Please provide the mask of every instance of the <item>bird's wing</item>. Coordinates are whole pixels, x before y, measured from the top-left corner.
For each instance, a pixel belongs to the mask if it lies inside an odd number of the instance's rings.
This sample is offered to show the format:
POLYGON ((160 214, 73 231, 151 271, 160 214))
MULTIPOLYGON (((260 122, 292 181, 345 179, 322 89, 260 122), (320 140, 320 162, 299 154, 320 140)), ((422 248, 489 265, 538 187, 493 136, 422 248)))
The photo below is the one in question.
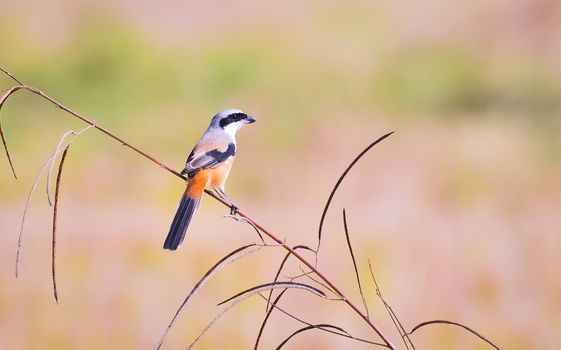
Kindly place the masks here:
POLYGON ((185 167, 181 173, 183 175, 187 174, 189 178, 195 175, 199 170, 207 168, 213 168, 217 166, 235 155, 236 148, 234 143, 229 143, 226 147, 209 149, 205 147, 195 148, 190 154, 187 160, 185 167))

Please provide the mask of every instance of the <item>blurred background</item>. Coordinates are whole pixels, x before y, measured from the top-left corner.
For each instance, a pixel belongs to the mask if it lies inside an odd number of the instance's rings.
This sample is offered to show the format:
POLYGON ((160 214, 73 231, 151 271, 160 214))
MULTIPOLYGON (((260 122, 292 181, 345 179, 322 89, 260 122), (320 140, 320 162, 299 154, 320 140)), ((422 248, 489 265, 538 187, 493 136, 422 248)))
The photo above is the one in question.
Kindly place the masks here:
MULTIPOLYGON (((365 156, 343 183, 328 214, 318 266, 360 305, 360 301, 344 239, 341 208, 346 207, 357 260, 373 319, 400 347, 404 347, 379 302, 367 267, 369 257, 383 293, 408 329, 429 319, 448 319, 472 326, 504 349, 556 349, 561 341, 561 260, 561 4, 556 0, 416 1, 224 1, 60 1, 0 0, 0 66, 179 170, 213 114, 226 107, 239 107, 259 120, 238 134, 239 152, 227 188, 241 208, 290 244, 316 245, 319 217, 330 190, 345 167, 366 145, 388 130, 397 132, 365 156)), ((21 216, 32 181, 64 131, 82 129, 82 124, 31 94, 16 93, 3 108, 1 118, 19 179, 14 181, 3 153, 0 170, 0 349, 153 349, 185 295, 212 264, 234 248, 257 240, 251 227, 222 217, 228 210, 207 197, 190 228, 186 241, 175 253, 161 248, 184 185, 175 177, 92 129, 75 140, 66 160, 60 195, 57 258, 60 305, 53 302, 50 270, 50 237, 52 209, 46 201, 43 178, 32 200, 25 227, 19 279, 14 278, 14 262, 21 216)), ((165 344, 166 349, 186 348, 218 310, 216 304, 241 290, 272 279, 284 252, 269 247, 226 268, 198 295, 180 317, 165 344)), ((264 313, 264 303, 257 296, 224 316, 199 344, 199 349, 244 349, 252 347, 264 313)), ((320 301, 302 291, 292 291, 281 305, 313 323, 333 322, 358 337, 377 339, 359 318, 340 303, 320 301)), ((481 340, 448 325, 421 329, 412 337, 420 349, 489 349, 481 340)), ((294 349, 371 348, 314 330, 294 338, 288 345, 294 349)), ((261 348, 271 349, 300 325, 277 312, 265 332, 261 348)), ((2 75, 0 89, 10 88, 14 83, 2 75)), ((298 264, 293 262, 286 274, 298 274, 298 264)))

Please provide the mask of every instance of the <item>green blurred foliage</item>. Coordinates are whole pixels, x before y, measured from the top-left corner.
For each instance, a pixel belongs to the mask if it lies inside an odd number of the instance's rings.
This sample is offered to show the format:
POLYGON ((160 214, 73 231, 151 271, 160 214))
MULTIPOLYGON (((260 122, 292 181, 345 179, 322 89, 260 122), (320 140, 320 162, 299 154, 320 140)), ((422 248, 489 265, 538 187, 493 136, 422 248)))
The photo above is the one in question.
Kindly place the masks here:
MULTIPOLYGON (((104 119, 105 125, 114 126, 136 121, 137 126, 152 129, 153 122, 162 118, 157 111, 163 106, 180 103, 183 108, 193 114, 242 101, 256 100, 281 121, 273 138, 280 133, 292 138, 298 123, 316 120, 321 113, 352 107, 368 114, 380 112, 409 120, 437 116, 445 119, 452 115, 471 116, 486 110, 493 110, 503 114, 514 113, 525 118, 550 118, 559 113, 561 106, 561 86, 559 77, 532 61, 504 72, 497 72, 481 58, 459 47, 450 45, 425 46, 405 49, 379 48, 380 42, 367 43, 368 37, 351 39, 364 46, 365 59, 372 58, 361 74, 349 74, 351 68, 340 65, 357 53, 312 51, 310 47, 296 50, 290 44, 292 37, 265 30, 259 33, 238 33, 232 38, 211 40, 194 48, 165 46, 147 38, 140 32, 121 22, 105 19, 83 23, 58 49, 37 49, 33 40, 1 34, 0 38, 9 51, 4 64, 25 79, 89 113, 104 119)), ((322 20, 344 28, 337 35, 368 22, 344 22, 349 16, 340 14, 322 20)), ((333 40, 350 39, 345 35, 339 39, 332 35, 333 40)), ((204 123, 191 119, 198 127, 204 123)), ((326 113, 321 119, 335 116, 326 113)), ((377 28, 368 25, 365 30, 377 28)))
POLYGON ((375 101, 390 111, 415 118, 432 114, 445 118, 458 113, 462 116, 485 115, 484 111, 493 110, 508 117, 512 113, 524 118, 556 118, 561 110, 561 87, 557 76, 544 74, 541 67, 519 67, 505 75, 504 72, 495 73, 482 62, 468 53, 453 47, 428 47, 400 53, 388 58, 388 62, 377 72, 373 92, 375 101))
POLYGON ((389 62, 381 69, 375 81, 374 98, 383 106, 391 110, 414 115, 414 112, 429 113, 444 113, 452 111, 476 111, 487 107, 492 101, 491 90, 486 81, 484 68, 466 53, 453 48, 436 47, 438 48, 426 48, 410 52, 400 52, 393 57, 388 58, 389 62))

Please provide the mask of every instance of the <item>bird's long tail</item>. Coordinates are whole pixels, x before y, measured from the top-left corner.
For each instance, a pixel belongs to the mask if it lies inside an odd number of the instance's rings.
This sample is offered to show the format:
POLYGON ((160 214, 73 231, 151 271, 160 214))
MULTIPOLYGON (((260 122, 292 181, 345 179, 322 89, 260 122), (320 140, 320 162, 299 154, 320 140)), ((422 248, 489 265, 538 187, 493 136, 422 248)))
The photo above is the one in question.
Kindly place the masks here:
POLYGON ((195 212, 199 208, 205 186, 205 183, 202 184, 194 178, 188 185, 180 201, 179 206, 172 222, 170 229, 163 246, 164 249, 175 250, 183 241, 188 227, 195 212))

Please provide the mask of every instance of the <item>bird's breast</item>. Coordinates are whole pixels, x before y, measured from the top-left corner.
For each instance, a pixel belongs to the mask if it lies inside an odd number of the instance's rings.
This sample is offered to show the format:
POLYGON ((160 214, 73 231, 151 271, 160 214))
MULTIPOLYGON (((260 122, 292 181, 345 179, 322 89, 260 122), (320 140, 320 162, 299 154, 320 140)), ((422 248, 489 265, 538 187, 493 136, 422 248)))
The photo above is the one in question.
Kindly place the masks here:
POLYGON ((214 169, 208 169, 210 177, 210 184, 215 187, 223 187, 226 181, 232 166, 233 162, 233 157, 232 157, 222 163, 214 169))

